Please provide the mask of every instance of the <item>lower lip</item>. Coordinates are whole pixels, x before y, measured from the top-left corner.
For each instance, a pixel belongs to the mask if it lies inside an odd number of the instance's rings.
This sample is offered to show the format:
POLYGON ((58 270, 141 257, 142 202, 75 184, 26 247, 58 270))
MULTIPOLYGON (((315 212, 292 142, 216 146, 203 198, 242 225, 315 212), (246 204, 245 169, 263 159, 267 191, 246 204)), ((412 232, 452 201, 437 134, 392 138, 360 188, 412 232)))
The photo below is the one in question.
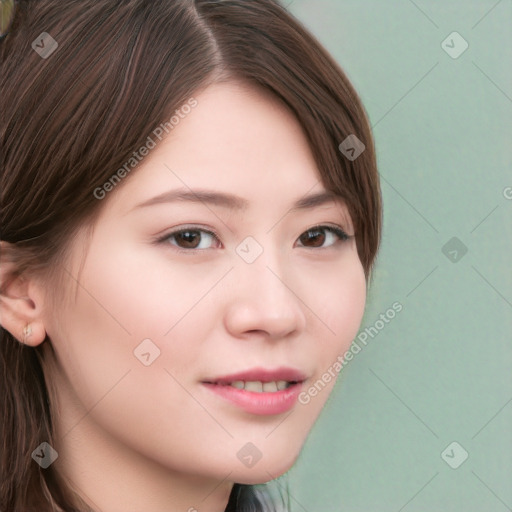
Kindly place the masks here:
POLYGON ((203 383, 203 385, 218 395, 230 401, 247 412, 252 414, 261 415, 274 415, 283 413, 291 409, 296 403, 302 387, 302 383, 297 383, 283 390, 272 392, 253 392, 239 389, 229 385, 223 385, 207 383, 203 383))

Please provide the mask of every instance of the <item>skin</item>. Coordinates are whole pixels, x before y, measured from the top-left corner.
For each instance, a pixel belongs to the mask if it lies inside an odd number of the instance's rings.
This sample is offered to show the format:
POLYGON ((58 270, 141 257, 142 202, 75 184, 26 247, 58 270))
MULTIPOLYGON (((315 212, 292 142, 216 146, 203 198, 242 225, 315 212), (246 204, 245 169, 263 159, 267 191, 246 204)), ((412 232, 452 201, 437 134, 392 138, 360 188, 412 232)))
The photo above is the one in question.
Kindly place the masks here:
POLYGON ((45 379, 54 384, 58 396, 56 433, 58 458, 54 463, 87 502, 103 512, 199 510, 205 512, 224 510, 233 483, 262 483, 285 473, 295 462, 335 383, 334 378, 306 405, 297 402, 291 412, 268 416, 251 415, 206 390, 200 381, 260 366, 271 368, 292 365, 308 375, 304 390, 317 381, 349 346, 359 329, 366 298, 366 284, 354 237, 341 242, 333 232, 321 231, 317 243, 307 242, 308 229, 320 224, 337 225, 353 236, 353 226, 345 206, 334 201, 305 211, 288 212, 292 204, 302 196, 325 190, 304 133, 294 116, 268 93, 236 82, 211 85, 195 96, 198 104, 104 200, 105 204, 89 242, 79 235, 70 247, 65 277, 75 293, 56 310, 51 307, 44 283, 34 278, 17 279, 2 297, 2 325, 20 340, 23 327, 30 322, 34 331, 25 342, 35 347, 48 332, 58 360, 45 366, 45 379), (139 208, 135 206, 167 190, 199 187, 235 194, 250 202, 246 210, 230 210, 218 205, 188 202, 158 204, 139 208), (155 237, 192 225, 216 232, 219 241, 203 232, 195 250, 178 237, 156 244, 155 237), (160 349, 160 356, 146 367, 134 355, 133 350, 147 337, 160 349), (249 265, 234 250, 249 235, 263 247, 263 253, 249 265), (237 452, 249 441, 263 454, 261 460, 249 469, 237 457, 237 452), (79 269, 84 248, 88 254, 79 276, 79 269))

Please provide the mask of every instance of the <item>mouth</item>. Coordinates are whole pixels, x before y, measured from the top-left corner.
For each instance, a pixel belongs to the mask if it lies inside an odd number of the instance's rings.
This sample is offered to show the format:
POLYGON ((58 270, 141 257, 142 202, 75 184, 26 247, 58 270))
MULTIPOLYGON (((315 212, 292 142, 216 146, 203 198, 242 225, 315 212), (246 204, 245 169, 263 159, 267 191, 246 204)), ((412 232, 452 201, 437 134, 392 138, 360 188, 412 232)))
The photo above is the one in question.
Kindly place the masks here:
POLYGON ((204 381, 203 384, 217 385, 222 386, 230 386, 237 389, 257 393, 273 393, 287 389, 301 382, 302 381, 288 381, 284 380, 272 381, 249 381, 237 380, 232 382, 223 382, 213 381, 215 382, 204 381))
POLYGON ((277 392, 288 388, 296 384, 301 383, 306 379, 306 375, 300 370, 290 367, 281 367, 274 369, 269 369, 261 367, 257 367, 233 374, 213 378, 205 379, 203 383, 223 386, 225 385, 232 386, 238 389, 259 393, 266 392, 277 392))
POLYGON ((291 409, 296 403, 306 377, 303 373, 295 369, 282 367, 275 370, 258 368, 222 377, 207 379, 201 382, 206 388, 217 396, 244 410, 249 413, 257 415, 270 415, 283 413, 291 409))

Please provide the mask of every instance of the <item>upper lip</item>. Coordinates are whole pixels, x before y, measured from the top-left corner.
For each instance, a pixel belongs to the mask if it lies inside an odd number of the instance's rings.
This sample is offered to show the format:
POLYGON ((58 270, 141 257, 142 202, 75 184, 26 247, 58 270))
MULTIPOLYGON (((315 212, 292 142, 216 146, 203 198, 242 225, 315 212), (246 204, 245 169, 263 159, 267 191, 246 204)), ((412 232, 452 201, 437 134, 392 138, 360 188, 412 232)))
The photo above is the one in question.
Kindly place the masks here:
POLYGON ((304 373, 297 369, 289 367, 281 367, 274 369, 270 369, 259 367, 233 374, 217 377, 210 378, 203 381, 204 383, 227 384, 237 381, 252 381, 271 382, 276 381, 301 382, 306 379, 306 375, 304 373))

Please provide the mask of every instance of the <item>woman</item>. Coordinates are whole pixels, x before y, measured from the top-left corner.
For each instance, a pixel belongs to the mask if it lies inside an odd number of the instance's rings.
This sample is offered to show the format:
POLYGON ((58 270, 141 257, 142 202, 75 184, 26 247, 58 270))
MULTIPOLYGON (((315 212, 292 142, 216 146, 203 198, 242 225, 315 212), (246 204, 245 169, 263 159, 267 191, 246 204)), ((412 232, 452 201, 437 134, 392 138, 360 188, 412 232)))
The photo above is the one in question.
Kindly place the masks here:
POLYGON ((277 510, 263 484, 285 473, 293 465, 336 380, 341 357, 358 331, 380 238, 381 199, 372 138, 364 107, 345 75, 318 42, 274 0, 190 0, 151 2, 143 0, 17 1, 11 25, 1 41, 1 139, 2 143, 0 404, 1 424, 0 510, 17 512, 82 511, 277 510))

